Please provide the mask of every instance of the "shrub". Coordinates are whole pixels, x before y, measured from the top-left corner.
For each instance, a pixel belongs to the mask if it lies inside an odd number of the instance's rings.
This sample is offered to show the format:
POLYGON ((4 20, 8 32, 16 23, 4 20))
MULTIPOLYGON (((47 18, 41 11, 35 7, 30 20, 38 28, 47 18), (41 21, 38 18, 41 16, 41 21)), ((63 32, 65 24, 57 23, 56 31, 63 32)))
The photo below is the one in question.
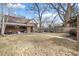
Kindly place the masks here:
POLYGON ((77 36, 77 32, 76 29, 71 29, 69 32, 70 36, 77 36))

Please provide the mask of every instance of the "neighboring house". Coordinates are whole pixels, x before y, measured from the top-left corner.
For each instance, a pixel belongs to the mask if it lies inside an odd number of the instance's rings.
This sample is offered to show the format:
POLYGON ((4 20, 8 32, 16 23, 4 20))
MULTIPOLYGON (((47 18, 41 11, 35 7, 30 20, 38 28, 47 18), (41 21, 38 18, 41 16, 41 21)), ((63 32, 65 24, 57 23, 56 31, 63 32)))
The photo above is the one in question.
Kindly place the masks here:
POLYGON ((12 33, 23 32, 27 32, 27 33, 31 32, 35 32, 36 30, 36 24, 32 22, 30 24, 30 21, 23 17, 13 16, 8 15, 4 15, 5 23, 5 33, 12 33))

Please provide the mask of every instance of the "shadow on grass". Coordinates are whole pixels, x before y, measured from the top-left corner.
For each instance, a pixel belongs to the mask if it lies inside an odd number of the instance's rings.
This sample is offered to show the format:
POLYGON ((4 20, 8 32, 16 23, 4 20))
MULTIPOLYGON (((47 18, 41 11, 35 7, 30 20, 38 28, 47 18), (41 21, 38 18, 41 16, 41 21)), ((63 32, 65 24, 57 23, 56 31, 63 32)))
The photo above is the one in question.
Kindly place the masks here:
POLYGON ((79 43, 77 42, 72 42, 68 40, 64 39, 56 38, 52 38, 49 40, 53 41, 53 43, 59 46, 62 46, 67 48, 72 49, 76 51, 79 51, 79 43))
POLYGON ((70 38, 73 40, 77 40, 77 37, 76 36, 72 36, 68 34, 64 35, 61 36, 65 37, 70 38))

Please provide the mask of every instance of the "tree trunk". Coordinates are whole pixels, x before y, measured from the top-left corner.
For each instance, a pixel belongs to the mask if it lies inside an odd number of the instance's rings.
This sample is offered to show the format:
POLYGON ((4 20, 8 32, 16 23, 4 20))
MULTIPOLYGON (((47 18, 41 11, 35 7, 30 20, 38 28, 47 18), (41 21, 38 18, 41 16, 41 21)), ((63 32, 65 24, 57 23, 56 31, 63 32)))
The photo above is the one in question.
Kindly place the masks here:
POLYGON ((2 26, 1 31, 1 35, 3 35, 4 37, 5 29, 4 18, 2 18, 2 24, 1 28, 2 26))
POLYGON ((79 42, 79 13, 77 16, 77 39, 79 42))
POLYGON ((68 27, 70 27, 70 24, 67 22, 70 21, 71 15, 71 5, 72 4, 68 3, 67 12, 66 10, 65 17, 65 24, 66 22, 65 26, 68 27))
POLYGON ((4 16, 4 9, 3 5, 5 4, 2 4, 1 7, 2 7, 1 14, 1 22, 2 20, 1 25, 1 35, 5 36, 4 35, 5 31, 5 25, 4 21, 5 23, 4 16))
POLYGON ((39 28, 39 32, 42 32, 42 24, 40 16, 39 19, 40 17, 39 28))

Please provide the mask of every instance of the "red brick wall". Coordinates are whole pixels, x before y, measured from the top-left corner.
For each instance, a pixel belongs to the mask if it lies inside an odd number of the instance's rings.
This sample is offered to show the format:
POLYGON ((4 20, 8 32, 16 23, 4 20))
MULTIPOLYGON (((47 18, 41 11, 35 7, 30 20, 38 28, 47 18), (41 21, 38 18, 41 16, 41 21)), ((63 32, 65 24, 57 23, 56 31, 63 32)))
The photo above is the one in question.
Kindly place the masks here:
POLYGON ((10 32, 15 33, 19 30, 13 26, 6 26, 5 33, 9 33, 10 32))
POLYGON ((33 32, 33 30, 34 32, 33 27, 29 26, 31 27, 27 26, 25 29, 19 28, 15 28, 15 26, 6 26, 5 33, 11 33, 9 32, 14 33, 16 33, 18 31, 24 31, 22 30, 27 31, 27 33, 33 32))

